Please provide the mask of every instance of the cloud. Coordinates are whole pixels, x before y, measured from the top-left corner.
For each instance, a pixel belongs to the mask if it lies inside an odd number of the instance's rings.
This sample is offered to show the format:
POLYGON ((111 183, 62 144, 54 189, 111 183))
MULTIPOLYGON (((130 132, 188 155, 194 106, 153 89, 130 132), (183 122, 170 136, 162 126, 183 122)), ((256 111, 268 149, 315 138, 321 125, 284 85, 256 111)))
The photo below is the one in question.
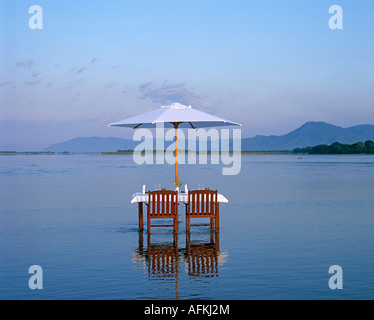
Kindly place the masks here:
POLYGON ((0 87, 4 86, 8 84, 10 84, 10 82, 8 81, 3 81, 5 82, 0 82, 0 87))
POLYGON ((80 74, 87 69, 85 66, 83 66, 79 68, 76 72, 76 73, 80 74))
POLYGON ((33 71, 31 75, 33 78, 34 78, 40 75, 42 73, 34 71, 33 71))
POLYGON ((174 102, 178 102, 189 105, 190 104, 194 104, 200 100, 200 96, 194 92, 187 88, 186 84, 182 83, 176 83, 172 84, 165 81, 159 86, 150 81, 143 83, 139 86, 139 90, 142 99, 151 99, 154 103, 167 104, 174 102))
POLYGON ((103 86, 106 88, 114 88, 112 87, 116 86, 116 81, 109 81, 103 86))
POLYGON ((34 85, 38 84, 43 80, 41 79, 33 81, 26 81, 24 82, 28 85, 34 85))
POLYGON ((69 99, 73 102, 76 102, 81 94, 81 91, 77 91, 79 92, 74 93, 72 97, 69 99))
POLYGON ((129 87, 126 85, 125 84, 122 88, 121 93, 128 93, 129 91, 129 87))
POLYGON ((30 67, 34 64, 33 61, 28 60, 24 60, 22 61, 21 61, 17 63, 16 62, 16 66, 22 68, 26 68, 30 67))

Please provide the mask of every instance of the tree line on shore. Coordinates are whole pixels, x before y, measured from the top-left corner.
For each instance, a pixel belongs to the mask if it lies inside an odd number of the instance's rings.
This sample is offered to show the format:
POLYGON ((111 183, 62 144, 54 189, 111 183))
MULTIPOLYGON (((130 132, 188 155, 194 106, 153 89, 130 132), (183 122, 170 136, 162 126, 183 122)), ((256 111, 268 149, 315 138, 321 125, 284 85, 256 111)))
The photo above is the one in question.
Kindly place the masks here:
MULTIPOLYGON (((330 145, 323 144, 311 147, 300 148, 296 148, 291 151, 289 150, 267 151, 246 151, 242 150, 242 153, 262 153, 293 154, 291 153, 298 154, 374 154, 374 143, 372 140, 368 140, 364 142, 359 142, 352 144, 346 144, 335 142, 330 145)), ((117 153, 132 153, 134 150, 118 150, 117 153)), ((184 152, 188 152, 190 150, 183 150, 184 152)), ((210 154, 210 151, 204 151, 210 154)), ((157 153, 154 150, 153 153, 157 153)))
POLYGON ((327 145, 323 144, 312 147, 301 148, 297 148, 293 149, 293 153, 314 154, 374 154, 374 141, 368 140, 364 142, 359 142, 352 144, 344 144, 337 142, 332 143, 331 145, 327 145))
MULTIPOLYGON (((248 151, 242 150, 241 153, 266 154, 332 154, 374 154, 374 143, 372 140, 368 140, 364 142, 359 142, 352 144, 344 144, 337 142, 335 142, 330 145, 323 144, 312 147, 296 148, 292 150, 264 151, 248 151)), ((0 151, 0 154, 4 155, 9 154, 74 154, 74 152, 27 152, 5 151, 0 151)), ((131 149, 124 150, 118 150, 115 152, 103 152, 100 154, 131 154, 135 151, 131 149)), ((153 153, 157 153, 159 151, 153 151, 153 153)), ((189 152, 189 150, 184 150, 185 152, 189 152)), ((206 152, 209 154, 212 152, 208 151, 206 152)))

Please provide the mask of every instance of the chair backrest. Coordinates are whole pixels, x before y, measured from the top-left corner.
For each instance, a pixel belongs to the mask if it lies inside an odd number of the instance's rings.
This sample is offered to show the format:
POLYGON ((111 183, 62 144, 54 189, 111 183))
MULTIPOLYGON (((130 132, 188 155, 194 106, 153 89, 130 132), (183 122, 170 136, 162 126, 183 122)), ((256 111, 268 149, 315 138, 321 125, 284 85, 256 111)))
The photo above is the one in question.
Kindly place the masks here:
POLYGON ((149 191, 148 215, 151 217, 175 217, 178 213, 178 192, 170 190, 162 190, 158 191, 149 191))
POLYGON ((217 190, 213 191, 214 190, 189 190, 188 195, 188 214, 203 216, 208 215, 215 215, 217 210, 217 190))

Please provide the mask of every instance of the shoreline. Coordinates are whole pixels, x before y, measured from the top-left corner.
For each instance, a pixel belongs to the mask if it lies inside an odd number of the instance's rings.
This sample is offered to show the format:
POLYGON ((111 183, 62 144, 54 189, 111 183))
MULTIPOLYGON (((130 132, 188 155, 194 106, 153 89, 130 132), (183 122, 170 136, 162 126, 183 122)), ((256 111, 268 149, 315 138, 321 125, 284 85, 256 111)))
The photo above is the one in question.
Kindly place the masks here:
MULTIPOLYGON (((132 155, 134 151, 127 151, 125 152, 0 152, 0 156, 4 156, 25 155, 132 155)), ((296 154, 289 151, 243 151, 239 154, 245 155, 246 154, 260 155, 267 154, 296 154)), ((227 154, 232 155, 234 152, 207 152, 207 154, 227 154)), ((200 152, 193 152, 198 155, 200 152)), ((158 152, 153 152, 153 154, 158 154, 158 152)), ((169 152, 164 152, 164 154, 171 153, 169 152)), ((233 154, 238 154, 240 152, 236 152, 233 154)), ((192 153, 191 151, 188 153, 192 153)))
MULTIPOLYGON (((81 153, 75 152, 55 152, 57 153, 51 152, 0 152, 0 156, 10 156, 25 155, 29 156, 36 155, 43 155, 47 156, 60 155, 70 156, 77 155, 101 155, 105 156, 108 155, 133 155, 133 151, 129 151, 127 152, 79 152, 81 153)), ((243 151, 239 154, 244 155, 296 155, 300 156, 309 155, 371 155, 369 154, 360 153, 354 154, 319 154, 299 153, 295 153, 291 151, 243 151)), ((233 155, 232 151, 228 153, 226 152, 220 153, 216 152, 209 152, 206 154, 226 154, 233 155)), ((200 153, 196 152, 197 156, 200 153)), ((154 154, 158 154, 155 151, 154 154)), ((239 153, 234 153, 237 154, 239 153)))
POLYGON ((88 153, 90 152, 84 153, 66 152, 0 152, 0 156, 6 156, 25 155, 93 155, 95 154, 99 155, 101 154, 100 152, 96 152, 88 153))

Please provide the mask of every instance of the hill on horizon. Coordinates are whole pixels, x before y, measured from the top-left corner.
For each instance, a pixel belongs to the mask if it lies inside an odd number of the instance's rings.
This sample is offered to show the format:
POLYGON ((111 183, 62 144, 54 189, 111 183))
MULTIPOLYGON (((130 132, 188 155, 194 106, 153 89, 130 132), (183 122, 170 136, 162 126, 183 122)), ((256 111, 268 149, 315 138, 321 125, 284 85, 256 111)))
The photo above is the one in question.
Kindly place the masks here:
MULTIPOLYGON (((323 144, 329 144, 336 142, 351 144, 361 141, 374 140, 374 125, 359 125, 347 128, 344 128, 323 122, 306 122, 305 124, 293 131, 287 134, 279 136, 272 135, 268 136, 258 135, 251 138, 242 138, 242 151, 261 151, 290 150, 323 144)), ((73 152, 77 153, 108 152, 114 152, 118 150, 133 150, 140 142, 129 139, 116 138, 112 137, 107 138, 101 137, 79 137, 60 143, 54 144, 42 150, 44 152, 73 152)), ((165 144, 166 148, 170 144, 166 142, 165 144)))
POLYGON ((374 125, 359 125, 347 128, 344 128, 323 122, 306 122, 305 124, 290 133, 280 136, 263 136, 259 135, 252 138, 246 138, 242 139, 242 150, 254 151, 265 150, 292 150, 295 148, 313 146, 324 144, 328 145, 334 142, 338 142, 348 144, 352 144, 360 141, 373 140, 374 138, 374 125))
POLYGON ((112 152, 116 151, 120 149, 125 150, 132 150, 139 142, 128 139, 119 138, 111 137, 106 138, 104 137, 77 137, 60 143, 54 144, 42 150, 44 152, 67 152, 84 153, 107 152, 112 152))

